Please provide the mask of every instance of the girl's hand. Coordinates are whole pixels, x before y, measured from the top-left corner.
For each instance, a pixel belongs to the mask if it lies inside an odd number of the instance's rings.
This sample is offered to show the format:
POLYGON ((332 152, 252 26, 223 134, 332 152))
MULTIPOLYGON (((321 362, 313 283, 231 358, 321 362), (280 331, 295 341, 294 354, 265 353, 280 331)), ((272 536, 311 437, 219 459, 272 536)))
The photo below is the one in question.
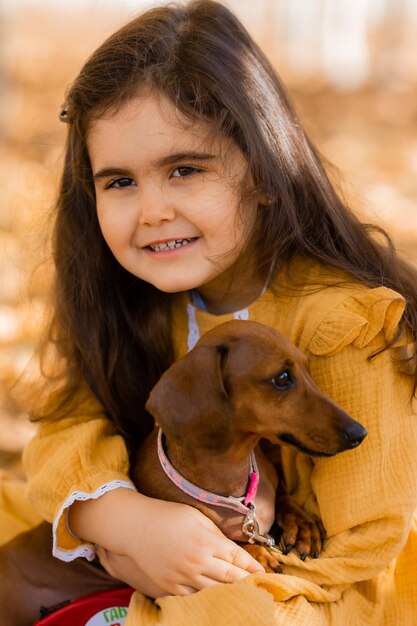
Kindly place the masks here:
POLYGON ((159 590, 169 594, 184 595, 217 583, 235 582, 250 574, 266 570, 242 548, 224 536, 214 523, 196 509, 186 505, 148 498, 129 489, 118 489, 92 501, 77 503, 77 508, 71 507, 69 523, 75 533, 99 545, 113 554, 107 555, 109 567, 113 567, 117 577, 129 582, 129 577, 139 580, 143 573, 147 580, 159 590), (129 561, 117 560, 116 555, 127 557, 134 562, 137 569, 135 573, 129 572, 129 561))
POLYGON ((213 522, 196 509, 185 505, 151 499, 151 514, 140 525, 140 531, 136 531, 136 537, 131 537, 126 550, 149 577, 153 581, 170 594, 181 595, 188 594, 214 584, 235 582, 240 580, 251 573, 263 572, 264 568, 237 544, 226 538, 213 522))
POLYGON ((154 583, 145 575, 143 571, 139 569, 133 560, 126 556, 121 556, 97 546, 97 555, 101 564, 112 577, 125 583, 131 587, 152 598, 156 598, 168 595, 162 588, 154 583))

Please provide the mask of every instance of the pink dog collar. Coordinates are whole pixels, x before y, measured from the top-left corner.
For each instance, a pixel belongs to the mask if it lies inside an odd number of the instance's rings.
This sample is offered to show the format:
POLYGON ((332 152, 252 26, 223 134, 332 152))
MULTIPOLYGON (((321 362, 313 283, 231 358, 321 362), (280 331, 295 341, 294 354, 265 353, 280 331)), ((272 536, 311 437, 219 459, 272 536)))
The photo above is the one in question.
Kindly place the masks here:
POLYGON ((164 471, 170 480, 180 489, 188 495, 207 504, 228 508, 236 511, 241 514, 246 515, 253 511, 254 505, 259 483, 259 473, 254 452, 252 449, 249 457, 250 465, 249 486, 246 495, 239 498, 232 496, 227 497, 212 493, 201 488, 189 481, 178 472, 172 465, 168 459, 163 448, 162 438, 163 434, 161 429, 159 429, 158 436, 158 457, 164 471))

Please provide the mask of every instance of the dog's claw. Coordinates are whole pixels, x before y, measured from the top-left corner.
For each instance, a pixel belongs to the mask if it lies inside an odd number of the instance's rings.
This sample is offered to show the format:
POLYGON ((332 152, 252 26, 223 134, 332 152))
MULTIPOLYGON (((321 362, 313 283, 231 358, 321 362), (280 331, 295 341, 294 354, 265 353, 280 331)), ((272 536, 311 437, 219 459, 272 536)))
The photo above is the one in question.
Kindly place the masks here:
POLYGON ((313 558, 316 559, 319 557, 319 553, 317 552, 316 551, 313 555, 313 558))
POLYGON ((284 555, 290 554, 288 553, 294 548, 294 544, 287 544, 284 549, 283 552, 284 555))
POLYGON ((305 561, 307 557, 307 554, 305 553, 300 553, 300 555, 299 556, 302 561, 305 561))

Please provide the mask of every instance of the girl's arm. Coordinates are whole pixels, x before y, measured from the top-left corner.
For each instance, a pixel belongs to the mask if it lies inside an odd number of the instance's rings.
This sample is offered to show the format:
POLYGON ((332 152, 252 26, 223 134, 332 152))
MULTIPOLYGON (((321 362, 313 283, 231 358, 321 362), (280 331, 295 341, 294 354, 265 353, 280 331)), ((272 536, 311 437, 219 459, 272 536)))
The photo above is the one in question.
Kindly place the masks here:
POLYGON ((297 472, 304 474, 302 482, 295 486, 294 461, 289 450, 284 451, 284 463, 289 482, 294 484, 296 498, 302 497, 313 512, 319 512, 327 532, 327 537, 321 557, 305 564, 296 560, 293 555, 282 558, 288 562, 284 572, 307 577, 319 585, 354 584, 377 576, 395 559, 406 542, 417 504, 417 417, 411 403, 412 379, 399 372, 399 364, 395 357, 395 350, 387 350, 370 362, 366 357, 382 344, 381 336, 362 351, 351 344, 335 354, 311 360, 313 376, 323 390, 328 393, 353 417, 367 428, 368 436, 358 448, 329 459, 298 458, 297 472))
MULTIPOLYGON (((27 477, 27 494, 30 501, 43 518, 53 524, 54 541, 53 548, 54 555, 63 560, 68 561, 82 555, 92 561, 96 552, 91 544, 78 538, 71 532, 67 523, 68 511, 73 502, 99 498, 104 494, 120 487, 135 490, 128 475, 129 463, 127 450, 122 437, 118 435, 110 421, 103 416, 102 407, 89 391, 81 389, 72 404, 70 416, 53 419, 44 419, 39 422, 37 433, 24 451, 23 459, 24 467, 27 477)), ((57 397, 50 397, 51 408, 57 405, 57 397)))
MULTIPOLYGON (((276 608, 277 623, 335 624, 358 620, 362 623, 373 623, 375 609, 382 610, 388 587, 393 614, 406 602, 411 579, 404 566, 407 561, 406 547, 410 530, 416 522, 415 515, 417 504, 417 416, 412 401, 413 379, 402 371, 407 364, 400 360, 406 349, 406 337, 372 359, 367 358, 395 337, 404 304, 400 296, 385 288, 355 292, 333 309, 329 308, 308 344, 311 372, 317 384, 352 416, 367 428, 368 436, 358 448, 329 459, 313 459, 287 448, 283 448, 283 465, 288 487, 300 505, 321 517, 328 534, 321 557, 303 562, 293 553, 281 557, 286 581, 278 582, 274 594, 281 599, 276 608), (290 620, 295 610, 301 622, 290 620)), ((320 302, 315 309, 320 312, 320 302)))
POLYGON ((142 592, 155 597, 168 594, 183 595, 218 583, 236 582, 251 573, 264 572, 263 567, 238 545, 224 536, 210 520, 196 509, 185 505, 152 499, 125 488, 103 495, 100 499, 74 503, 70 510, 69 521, 71 528, 78 534, 99 544, 103 564, 107 565, 111 574, 124 580, 142 592))
POLYGON ((44 518, 53 523, 55 556, 68 561, 79 556, 94 559, 97 545, 102 547, 103 562, 110 565, 111 573, 145 591, 152 589, 157 596, 161 589, 166 593, 185 593, 217 582, 234 581, 263 568, 242 549, 222 535, 216 526, 195 509, 182 505, 158 501, 138 494, 128 476, 128 454, 123 440, 116 432, 110 421, 103 417, 100 405, 88 394, 80 397, 80 401, 72 416, 55 421, 45 420, 40 423, 38 433, 26 449, 24 458, 28 479, 29 498, 44 518), (129 559, 135 563, 137 569, 133 571, 129 559))

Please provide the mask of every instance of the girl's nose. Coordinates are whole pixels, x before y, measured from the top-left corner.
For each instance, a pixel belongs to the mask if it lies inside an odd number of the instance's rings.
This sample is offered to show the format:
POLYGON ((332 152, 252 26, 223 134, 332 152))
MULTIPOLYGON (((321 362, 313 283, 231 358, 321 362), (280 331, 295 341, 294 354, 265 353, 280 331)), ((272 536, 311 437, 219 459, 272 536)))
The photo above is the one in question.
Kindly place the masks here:
POLYGON ((138 199, 139 205, 139 225, 149 225, 154 226, 163 221, 173 221, 175 217, 175 213, 173 204, 169 196, 155 186, 148 189, 142 189, 138 199))

